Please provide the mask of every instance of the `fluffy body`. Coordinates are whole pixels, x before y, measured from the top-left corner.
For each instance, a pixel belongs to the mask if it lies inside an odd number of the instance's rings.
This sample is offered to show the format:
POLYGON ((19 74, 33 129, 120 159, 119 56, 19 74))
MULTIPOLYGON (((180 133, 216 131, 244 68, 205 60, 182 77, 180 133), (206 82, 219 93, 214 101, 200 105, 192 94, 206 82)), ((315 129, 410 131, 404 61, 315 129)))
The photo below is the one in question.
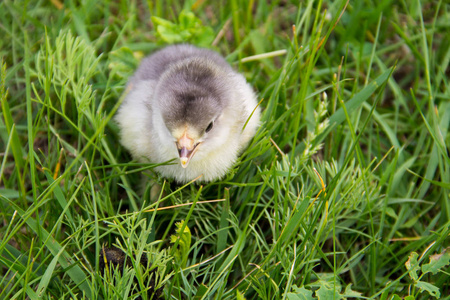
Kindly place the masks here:
POLYGON ((121 142, 131 153, 133 158, 141 162, 162 163, 175 159, 172 164, 156 167, 155 171, 167 178, 173 178, 178 182, 188 182, 202 175, 199 180, 205 182, 215 180, 225 175, 235 162, 241 152, 245 149, 257 130, 260 114, 255 93, 243 76, 233 70, 227 62, 216 52, 187 45, 173 45, 165 48, 145 58, 129 82, 126 90, 127 94, 115 118, 119 125, 121 142), (178 150, 176 146, 176 137, 180 130, 186 130, 201 143, 186 168, 181 167, 178 150), (210 131, 205 130, 214 119, 214 126, 210 131))

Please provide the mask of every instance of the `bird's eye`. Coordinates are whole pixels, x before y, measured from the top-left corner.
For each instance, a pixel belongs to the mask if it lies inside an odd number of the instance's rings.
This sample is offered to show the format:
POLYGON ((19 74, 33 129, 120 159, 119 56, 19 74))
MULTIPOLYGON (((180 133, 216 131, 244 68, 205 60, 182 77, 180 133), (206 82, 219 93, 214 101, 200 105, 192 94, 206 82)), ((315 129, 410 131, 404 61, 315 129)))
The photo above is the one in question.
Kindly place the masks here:
POLYGON ((213 128, 214 122, 213 120, 210 124, 209 122, 209 124, 205 130, 206 134, 207 133, 213 128))

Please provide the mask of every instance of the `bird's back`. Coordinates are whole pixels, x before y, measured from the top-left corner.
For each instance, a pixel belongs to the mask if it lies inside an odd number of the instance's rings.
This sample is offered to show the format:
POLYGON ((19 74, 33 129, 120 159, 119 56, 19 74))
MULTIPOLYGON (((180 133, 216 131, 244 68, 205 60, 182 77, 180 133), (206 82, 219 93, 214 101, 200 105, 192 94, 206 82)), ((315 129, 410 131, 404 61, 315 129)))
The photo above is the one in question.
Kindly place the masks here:
POLYGON ((143 80, 158 80, 161 76, 169 67, 171 65, 186 59, 196 57, 211 61, 213 61, 217 66, 226 70, 231 70, 231 68, 224 58, 217 53, 213 51, 206 49, 197 48, 191 45, 181 44, 179 45, 172 45, 156 52, 143 60, 137 71, 131 79, 129 83, 136 83, 143 80))

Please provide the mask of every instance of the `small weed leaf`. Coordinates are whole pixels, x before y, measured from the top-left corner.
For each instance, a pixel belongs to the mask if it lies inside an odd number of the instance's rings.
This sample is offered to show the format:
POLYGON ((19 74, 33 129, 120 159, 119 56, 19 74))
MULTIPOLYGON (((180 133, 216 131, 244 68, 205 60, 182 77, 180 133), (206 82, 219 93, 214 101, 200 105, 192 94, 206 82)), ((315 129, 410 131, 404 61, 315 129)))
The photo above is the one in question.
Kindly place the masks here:
POLYGON ((418 255, 416 252, 412 252, 409 257, 408 261, 405 264, 406 267, 409 272, 411 278, 415 281, 419 280, 418 279, 417 271, 419 270, 419 265, 417 259, 418 255))
POLYGON ((446 248, 441 254, 437 254, 433 255, 430 256, 430 261, 429 263, 422 266, 422 273, 425 274, 429 272, 430 272, 434 275, 444 267, 450 264, 450 248, 446 248))
POLYGON ((173 43, 190 42, 199 46, 209 46, 212 42, 214 38, 214 32, 212 28, 207 26, 202 26, 202 21, 189 11, 184 10, 179 14, 178 21, 178 25, 162 18, 156 17, 151 18, 156 28, 157 35, 163 42, 171 44, 173 43))
POLYGON ((294 292, 291 292, 287 294, 287 299, 292 300, 314 300, 313 293, 312 291, 305 288, 306 287, 301 287, 299 288, 295 285, 293 285, 293 288, 294 292))
POLYGON ((355 291, 351 289, 352 284, 348 284, 350 285, 347 285, 344 292, 344 296, 345 298, 350 297, 354 298, 352 297, 358 298, 362 297, 362 293, 358 292, 355 291))
POLYGON ((186 266, 187 259, 191 243, 191 234, 190 230, 187 225, 184 228, 182 232, 180 231, 182 230, 184 221, 183 221, 176 223, 176 235, 171 235, 171 243, 175 244, 175 246, 178 239, 179 239, 179 243, 174 255, 176 259, 181 265, 182 268, 186 266))
POLYGON ((330 299, 337 300, 344 299, 344 298, 335 287, 330 286, 329 283, 326 283, 322 281, 319 283, 323 283, 320 287, 315 293, 318 299, 319 300, 332 300, 330 299))
POLYGON ((416 287, 418 287, 419 288, 421 292, 426 291, 432 296, 433 296, 438 299, 440 298, 440 293, 439 289, 435 286, 427 282, 419 281, 417 282, 416 283, 416 287))
MULTIPOLYGON (((418 255, 415 251, 410 254, 408 261, 405 264, 410 276, 414 281, 415 287, 419 288, 421 292, 426 291, 432 296, 439 298, 440 294, 439 288, 428 282, 420 281, 417 272, 419 270, 418 255)), ((444 267, 448 265, 450 260, 450 255, 447 248, 443 253, 439 254, 431 255, 429 263, 421 266, 422 273, 420 277, 421 279, 424 274, 430 272, 435 275, 439 271, 444 267)))

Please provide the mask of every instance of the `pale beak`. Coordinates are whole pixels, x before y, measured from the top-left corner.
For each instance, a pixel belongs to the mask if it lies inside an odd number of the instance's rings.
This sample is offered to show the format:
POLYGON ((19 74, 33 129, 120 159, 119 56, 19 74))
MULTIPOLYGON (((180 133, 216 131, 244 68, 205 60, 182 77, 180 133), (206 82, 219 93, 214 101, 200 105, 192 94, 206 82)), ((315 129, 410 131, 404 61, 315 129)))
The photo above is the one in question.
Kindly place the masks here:
POLYGON ((195 143, 194 140, 188 137, 185 133, 181 138, 177 140, 176 144, 177 146, 182 167, 185 168, 188 166, 189 162, 195 153, 197 149, 197 146, 201 143, 195 143))

